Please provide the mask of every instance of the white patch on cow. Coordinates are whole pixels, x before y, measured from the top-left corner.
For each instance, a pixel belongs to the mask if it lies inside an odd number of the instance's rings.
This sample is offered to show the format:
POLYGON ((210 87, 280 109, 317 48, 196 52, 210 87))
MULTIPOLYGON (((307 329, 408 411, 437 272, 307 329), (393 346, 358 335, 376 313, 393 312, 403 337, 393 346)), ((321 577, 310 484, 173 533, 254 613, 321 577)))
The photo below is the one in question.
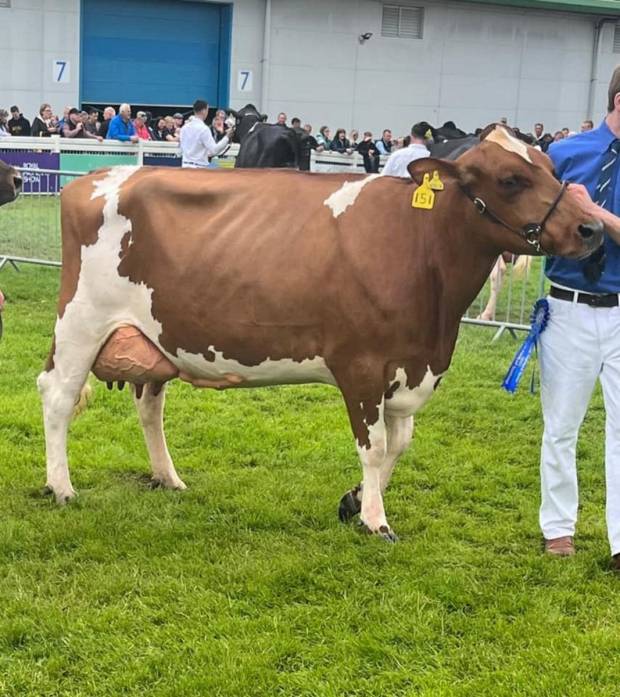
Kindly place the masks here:
POLYGON ((305 359, 299 362, 288 359, 273 360, 268 358, 255 366, 247 366, 233 359, 226 358, 212 346, 208 350, 215 355, 215 360, 211 361, 205 359, 203 355, 189 353, 183 349, 179 350, 177 356, 169 356, 170 360, 181 370, 190 374, 194 377, 210 380, 222 379, 228 374, 239 375, 243 380, 242 385, 255 387, 268 385, 314 383, 337 384, 335 379, 322 357, 318 356, 311 359, 305 359))
POLYGON ((356 442, 357 451, 363 468, 363 483, 360 518, 371 532, 378 532, 382 529, 387 530, 389 529, 385 513, 382 495, 382 479, 384 468, 392 464, 386 462, 387 446, 387 434, 384 416, 384 400, 377 406, 378 418, 374 423, 370 424, 364 419, 365 424, 368 430, 368 445, 356 442))
MULTIPOLYGON (((73 337, 77 327, 80 335, 87 334, 97 341, 101 341, 101 331, 106 336, 112 329, 126 321, 128 315, 138 313, 143 306, 150 307, 151 290, 120 277, 117 270, 122 239, 127 232, 131 232, 131 221, 118 212, 120 188, 138 170, 138 166, 120 166, 112 169, 100 180, 94 181, 91 199, 105 197, 103 209, 103 223, 99 229, 96 244, 81 247, 81 268, 75 295, 67 305, 62 318, 58 319, 56 326, 56 352, 58 353, 65 341, 71 345, 70 352, 79 352, 79 346, 74 345, 73 337)), ((92 347, 84 347, 87 351, 92 347)))
POLYGON ((111 170, 94 183, 92 198, 104 196, 103 222, 98 232, 97 242, 90 246, 82 246, 81 253, 82 265, 75 294, 66 307, 62 318, 57 318, 55 330, 55 347, 52 370, 40 374, 37 383, 43 400, 47 466, 47 484, 54 492, 58 501, 63 502, 74 495, 69 475, 66 450, 66 433, 71 413, 100 347, 108 333, 124 320, 125 316, 121 315, 123 294, 128 295, 127 302, 133 302, 131 283, 126 279, 120 279, 116 270, 122 237, 131 229, 130 221, 118 213, 119 187, 139 168, 135 167, 119 167, 111 170))
POLYGON ((380 176, 379 174, 372 174, 359 181, 351 182, 346 181, 338 190, 334 192, 324 201, 324 205, 331 208, 335 219, 344 212, 346 208, 353 205, 364 187, 374 179, 380 176))
POLYGON ((496 126, 494 130, 485 138, 485 141, 491 142, 496 144, 508 151, 518 155, 528 162, 532 163, 526 144, 513 136, 505 129, 500 126, 496 126))
POLYGON ((386 400, 385 409, 392 414, 400 416, 407 416, 414 415, 428 400, 432 396, 436 382, 441 376, 433 373, 428 365, 426 372, 420 384, 412 388, 407 386, 407 376, 405 370, 401 368, 397 369, 395 377, 390 384, 391 388, 397 381, 400 385, 394 392, 390 399, 386 400))

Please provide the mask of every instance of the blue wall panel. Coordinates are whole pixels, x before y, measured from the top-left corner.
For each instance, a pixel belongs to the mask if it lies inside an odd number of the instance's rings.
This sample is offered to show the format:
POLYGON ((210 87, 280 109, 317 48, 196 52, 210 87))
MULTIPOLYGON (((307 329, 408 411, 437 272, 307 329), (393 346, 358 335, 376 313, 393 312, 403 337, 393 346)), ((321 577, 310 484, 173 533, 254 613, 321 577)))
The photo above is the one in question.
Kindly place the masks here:
POLYGON ((162 0, 82 0, 81 102, 117 104, 121 102, 157 105, 190 105, 199 96, 214 106, 228 106, 230 63, 230 44, 232 13, 230 5, 162 0))

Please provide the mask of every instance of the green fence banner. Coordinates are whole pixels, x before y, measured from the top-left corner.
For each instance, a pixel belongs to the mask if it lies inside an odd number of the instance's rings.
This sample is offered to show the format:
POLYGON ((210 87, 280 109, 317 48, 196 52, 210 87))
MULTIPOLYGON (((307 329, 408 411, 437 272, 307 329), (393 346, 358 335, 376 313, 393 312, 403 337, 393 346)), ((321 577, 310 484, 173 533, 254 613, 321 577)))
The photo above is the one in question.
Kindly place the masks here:
MULTIPOLYGON (((136 165, 138 162, 137 155, 85 153, 60 153, 60 171, 82 172, 86 173, 100 168, 118 165, 136 165)), ((61 181, 61 186, 72 180, 66 176, 61 178, 67 181, 61 181)))

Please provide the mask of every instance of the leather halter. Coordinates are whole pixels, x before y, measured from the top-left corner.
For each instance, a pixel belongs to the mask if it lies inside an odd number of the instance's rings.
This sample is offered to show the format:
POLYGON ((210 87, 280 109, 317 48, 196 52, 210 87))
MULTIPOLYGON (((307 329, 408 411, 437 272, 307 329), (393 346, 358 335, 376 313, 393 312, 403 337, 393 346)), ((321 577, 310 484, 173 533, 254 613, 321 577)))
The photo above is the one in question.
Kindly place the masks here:
POLYGON ((490 210, 483 199, 472 194, 467 187, 461 185, 462 191, 472 202, 481 215, 486 215, 489 219, 511 231, 518 234, 539 253, 546 254, 545 250, 541 246, 540 239, 544 231, 545 225, 552 214, 555 210, 566 190, 568 182, 563 181, 559 191, 547 212, 540 223, 527 223, 520 228, 517 228, 509 224, 490 210))

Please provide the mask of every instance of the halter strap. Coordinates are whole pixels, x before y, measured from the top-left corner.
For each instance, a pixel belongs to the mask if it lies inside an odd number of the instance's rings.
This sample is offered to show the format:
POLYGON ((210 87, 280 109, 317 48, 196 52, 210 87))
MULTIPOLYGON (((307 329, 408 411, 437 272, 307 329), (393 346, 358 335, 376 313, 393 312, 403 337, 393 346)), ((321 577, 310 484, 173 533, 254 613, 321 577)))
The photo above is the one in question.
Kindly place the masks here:
POLYGON ((468 199, 472 201, 477 211, 482 215, 486 215, 490 220, 519 235, 538 252, 546 253, 541 246, 540 241, 545 225, 557 207, 567 188, 567 182, 563 181, 559 191, 540 223, 529 222, 519 228, 512 226, 489 209, 483 199, 472 194, 468 187, 461 185, 461 189, 468 199))

